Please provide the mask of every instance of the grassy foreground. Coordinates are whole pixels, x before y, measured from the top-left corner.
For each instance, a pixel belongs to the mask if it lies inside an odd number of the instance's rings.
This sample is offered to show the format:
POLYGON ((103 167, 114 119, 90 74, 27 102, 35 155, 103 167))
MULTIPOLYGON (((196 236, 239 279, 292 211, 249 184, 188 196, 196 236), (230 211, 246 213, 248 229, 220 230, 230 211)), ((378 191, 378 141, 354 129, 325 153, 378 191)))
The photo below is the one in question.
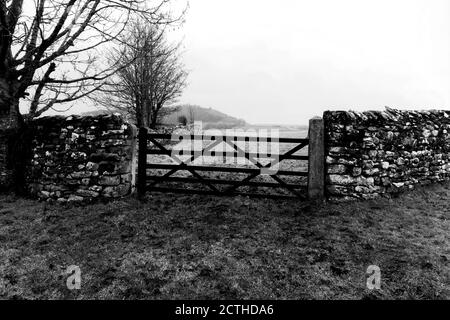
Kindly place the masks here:
POLYGON ((145 204, 134 199, 84 206, 71 206, 53 205, 6 196, 0 196, 0 299, 207 299, 213 298, 242 299, 450 299, 450 184, 428 187, 396 198, 348 204, 330 204, 318 207, 295 201, 258 200, 243 198, 222 198, 199 196, 151 195, 145 204), (378 265, 381 270, 381 290, 370 291, 366 287, 366 270, 369 265, 378 265), (70 291, 66 286, 68 265, 78 265, 81 270, 81 289, 70 291))

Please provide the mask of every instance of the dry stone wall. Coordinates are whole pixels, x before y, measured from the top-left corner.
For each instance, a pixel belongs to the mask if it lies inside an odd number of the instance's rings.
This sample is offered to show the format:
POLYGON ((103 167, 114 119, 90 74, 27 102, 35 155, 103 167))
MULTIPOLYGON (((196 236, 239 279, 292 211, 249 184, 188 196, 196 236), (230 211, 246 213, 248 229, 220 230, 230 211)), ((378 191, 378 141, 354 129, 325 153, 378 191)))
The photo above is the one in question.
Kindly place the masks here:
POLYGON ((360 199, 371 199, 380 196, 387 196, 422 185, 449 179, 450 175, 450 111, 403 111, 388 108, 384 111, 355 112, 335 111, 328 111, 324 113, 326 170, 326 192, 328 199, 338 201, 360 199))
POLYGON ((135 174, 134 161, 136 150, 136 128, 125 122, 119 115, 102 115, 93 117, 89 116, 85 117, 76 116, 64 117, 59 116, 36 119, 32 125, 33 138, 32 145, 32 157, 27 176, 28 187, 31 194, 43 199, 53 199, 59 202, 91 200, 101 198, 115 198, 125 196, 131 193, 134 184, 135 174))

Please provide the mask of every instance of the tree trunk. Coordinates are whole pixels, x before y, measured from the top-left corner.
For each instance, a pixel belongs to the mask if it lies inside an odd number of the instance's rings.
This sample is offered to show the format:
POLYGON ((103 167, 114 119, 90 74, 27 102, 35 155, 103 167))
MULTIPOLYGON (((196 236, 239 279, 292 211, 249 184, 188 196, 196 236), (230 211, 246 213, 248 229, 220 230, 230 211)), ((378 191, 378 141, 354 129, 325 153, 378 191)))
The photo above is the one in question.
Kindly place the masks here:
POLYGON ((150 128, 156 128, 158 117, 158 113, 161 108, 161 105, 159 104, 158 103, 156 107, 153 111, 151 115, 151 119, 150 128))
POLYGON ((154 129, 154 127, 152 125, 152 112, 151 107, 146 107, 147 116, 146 121, 147 127, 154 129))
POLYGON ((4 131, 7 130, 15 130, 20 128, 22 120, 19 110, 19 98, 16 94, 18 86, 18 83, 14 80, 6 76, 2 78, 0 75, 0 130, 4 131))
POLYGON ((19 110, 19 98, 16 93, 18 86, 17 81, 6 76, 0 78, 0 189, 7 190, 13 190, 21 194, 25 189, 25 164, 28 159, 25 154, 25 150, 31 145, 26 141, 25 126, 19 110))
POLYGON ((135 107, 136 109, 136 123, 138 128, 144 127, 148 127, 147 115, 147 111, 145 107, 140 103, 136 103, 135 107))
POLYGON ((147 98, 145 99, 143 103, 143 115, 144 113, 143 120, 144 126, 148 128, 149 126, 151 129, 151 105, 147 98))
POLYGON ((140 128, 144 126, 143 121, 143 116, 141 112, 136 112, 136 124, 138 128, 140 128))

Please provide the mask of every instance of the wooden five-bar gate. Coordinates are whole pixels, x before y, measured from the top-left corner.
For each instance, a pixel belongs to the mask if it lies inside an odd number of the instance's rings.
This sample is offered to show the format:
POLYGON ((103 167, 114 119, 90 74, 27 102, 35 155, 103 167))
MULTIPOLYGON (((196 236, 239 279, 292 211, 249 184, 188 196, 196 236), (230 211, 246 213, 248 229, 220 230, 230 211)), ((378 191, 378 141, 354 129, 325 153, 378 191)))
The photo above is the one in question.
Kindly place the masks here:
POLYGON ((321 119, 311 119, 308 137, 304 138, 280 138, 253 136, 229 135, 203 135, 195 134, 181 135, 150 133, 145 127, 139 130, 138 178, 137 187, 139 196, 143 197, 148 192, 188 193, 218 195, 237 195, 270 198, 278 198, 321 199, 323 195, 323 125, 321 119), (284 152, 275 153, 267 150, 261 153, 248 151, 243 145, 250 142, 283 145, 287 148, 275 148, 284 152), (246 160, 246 166, 223 164, 194 164, 203 157, 222 159, 246 160), (169 146, 187 140, 198 148, 175 150, 169 146), (308 161, 308 165, 283 167, 283 161, 308 161), (229 150, 217 151, 219 145, 227 145, 229 150), (299 154, 297 153, 308 146, 308 153, 299 154))

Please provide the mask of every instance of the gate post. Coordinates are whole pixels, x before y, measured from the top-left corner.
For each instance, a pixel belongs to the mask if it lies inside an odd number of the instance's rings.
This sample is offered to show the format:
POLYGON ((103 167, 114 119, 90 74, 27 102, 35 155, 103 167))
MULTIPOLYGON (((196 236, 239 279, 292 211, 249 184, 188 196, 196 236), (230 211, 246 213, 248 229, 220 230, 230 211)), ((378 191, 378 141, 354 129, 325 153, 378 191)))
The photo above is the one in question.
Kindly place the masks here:
POLYGON ((147 153, 147 137, 148 133, 147 128, 141 127, 139 130, 139 136, 138 134, 139 139, 138 162, 138 174, 137 187, 138 195, 139 199, 143 199, 145 195, 146 189, 146 175, 147 153))
POLYGON ((322 118, 318 117, 315 117, 309 120, 309 129, 308 136, 309 140, 308 153, 308 199, 315 201, 320 201, 324 200, 325 188, 325 157, 324 146, 325 142, 324 135, 324 123, 322 118))

